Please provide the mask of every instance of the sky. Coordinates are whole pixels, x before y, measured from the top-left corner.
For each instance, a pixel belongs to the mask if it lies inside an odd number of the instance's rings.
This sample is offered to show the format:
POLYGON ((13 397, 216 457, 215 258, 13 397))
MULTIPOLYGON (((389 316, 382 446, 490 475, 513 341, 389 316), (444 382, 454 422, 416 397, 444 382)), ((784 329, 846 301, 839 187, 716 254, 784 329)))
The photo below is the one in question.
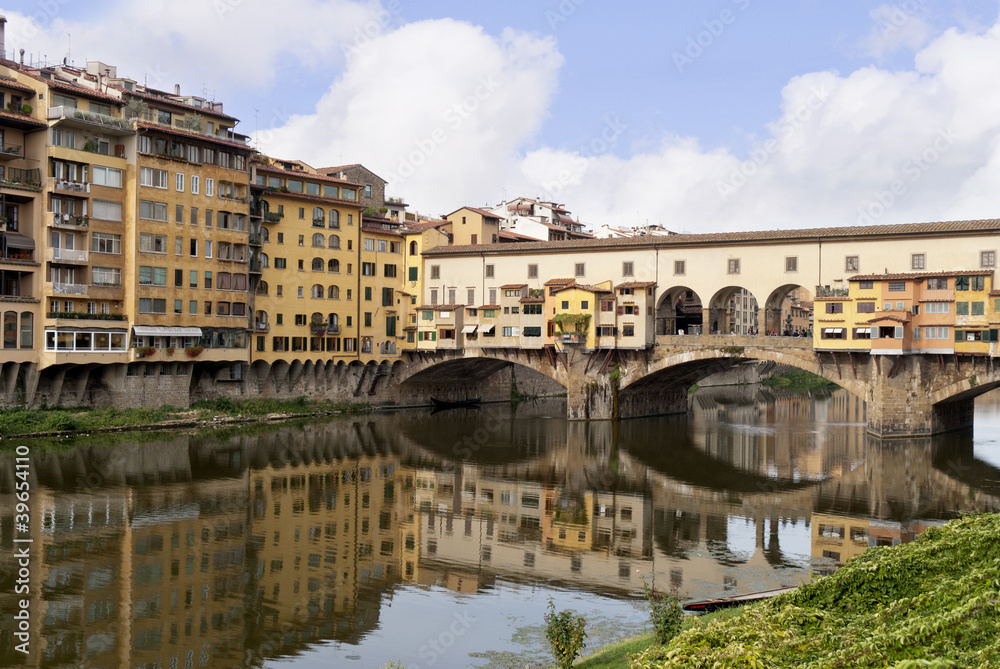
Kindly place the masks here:
POLYGON ((588 227, 657 224, 678 232, 761 230, 996 218, 1000 209, 1000 0, 903 0, 887 4, 857 0, 671 0, 614 3, 596 0, 510 0, 504 3, 449 0, 146 0, 30 0, 0 8, 7 17, 6 54, 24 49, 26 61, 104 61, 140 83, 221 101, 257 149, 276 157, 302 160, 316 167, 362 163, 388 181, 387 191, 428 217, 447 214, 463 206, 491 206, 520 195, 561 202, 588 227))

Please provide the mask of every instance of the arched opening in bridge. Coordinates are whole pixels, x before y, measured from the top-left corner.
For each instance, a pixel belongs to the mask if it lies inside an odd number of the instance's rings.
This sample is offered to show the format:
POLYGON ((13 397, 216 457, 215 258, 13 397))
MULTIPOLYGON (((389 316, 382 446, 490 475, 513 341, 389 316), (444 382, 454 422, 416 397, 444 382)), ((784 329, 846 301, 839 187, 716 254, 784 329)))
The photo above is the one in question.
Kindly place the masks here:
POLYGON ((706 333, 748 335, 757 334, 760 328, 759 319, 759 309, 756 297, 748 290, 739 286, 728 286, 721 289, 712 297, 706 310, 705 323, 706 333))
POLYGON ((811 292, 800 285, 794 284, 786 284, 775 289, 769 296, 765 304, 762 331, 768 334, 772 333, 785 336, 805 336, 812 332, 813 316, 813 298, 811 292))
POLYGON ((703 318, 703 309, 701 299, 696 292, 685 286, 676 286, 669 289, 661 295, 656 314, 656 335, 692 334, 702 334, 704 329, 703 318))

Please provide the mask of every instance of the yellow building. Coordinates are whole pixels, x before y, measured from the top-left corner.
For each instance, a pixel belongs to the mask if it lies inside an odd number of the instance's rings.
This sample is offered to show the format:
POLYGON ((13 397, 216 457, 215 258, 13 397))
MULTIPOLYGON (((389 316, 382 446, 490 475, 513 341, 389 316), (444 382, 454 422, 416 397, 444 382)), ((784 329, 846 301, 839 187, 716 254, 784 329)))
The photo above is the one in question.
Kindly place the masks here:
POLYGON ((131 360, 162 362, 193 360, 231 363, 217 374, 221 379, 241 378, 244 365, 249 362, 247 341, 250 322, 249 286, 250 276, 248 162, 250 151, 245 139, 232 131, 238 120, 221 112, 221 104, 137 87, 123 94, 137 116, 135 184, 131 223, 126 222, 126 237, 137 256, 126 272, 125 281, 136 289, 127 291, 124 303, 133 323, 131 360))
POLYGON ((423 221, 408 223, 400 228, 404 241, 402 288, 398 297, 398 304, 400 308, 398 323, 402 323, 402 330, 405 335, 405 341, 400 342, 400 348, 416 349, 417 324, 418 312, 416 308, 424 293, 423 289, 425 278, 423 272, 422 254, 425 249, 449 245, 451 236, 443 229, 451 224, 444 221, 423 221))
POLYGON ((390 360, 398 358, 400 343, 406 339, 400 317, 402 313, 409 314, 409 304, 404 312, 402 303, 403 297, 397 294, 403 285, 405 261, 403 251, 404 237, 397 222, 379 217, 364 215, 361 231, 361 246, 359 261, 361 270, 359 286, 360 296, 358 308, 360 358, 363 362, 390 360))
POLYGON ((594 286, 584 285, 574 283, 547 292, 544 310, 548 323, 547 335, 560 347, 564 348, 571 345, 582 345, 583 348, 592 349, 596 347, 597 320, 600 300, 605 297, 613 298, 611 280, 594 286))
POLYGON ((260 281, 254 288, 254 340, 252 359, 273 363, 278 361, 355 359, 359 358, 358 319, 361 269, 359 263, 361 212, 356 184, 316 173, 302 163, 262 158, 254 161, 253 218, 261 221, 260 281))
POLYGON ((463 207, 447 215, 446 219, 451 223, 451 228, 446 231, 452 234, 452 243, 457 246, 498 243, 502 217, 487 211, 471 207, 463 207))

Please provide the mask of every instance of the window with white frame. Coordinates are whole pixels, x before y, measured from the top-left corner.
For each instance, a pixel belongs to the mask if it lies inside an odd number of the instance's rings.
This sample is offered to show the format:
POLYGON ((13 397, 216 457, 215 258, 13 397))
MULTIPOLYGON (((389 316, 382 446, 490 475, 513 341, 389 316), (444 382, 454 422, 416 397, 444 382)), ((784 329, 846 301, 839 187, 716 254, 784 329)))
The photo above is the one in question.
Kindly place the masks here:
POLYGON ((149 167, 142 167, 140 170, 140 185, 143 186, 163 189, 167 189, 167 179, 168 173, 164 170, 157 169, 149 167))
POLYGON ((175 188, 177 192, 184 192, 185 186, 185 177, 184 173, 178 172, 175 175, 175 188))

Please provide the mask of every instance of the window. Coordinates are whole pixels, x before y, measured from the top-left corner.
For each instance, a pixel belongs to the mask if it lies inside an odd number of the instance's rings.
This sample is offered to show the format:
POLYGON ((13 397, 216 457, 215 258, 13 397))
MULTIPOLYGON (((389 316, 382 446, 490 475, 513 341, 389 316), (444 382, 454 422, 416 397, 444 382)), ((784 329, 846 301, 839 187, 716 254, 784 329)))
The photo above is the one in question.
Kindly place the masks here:
POLYGON ((851 272, 855 272, 859 271, 859 256, 845 256, 845 271, 851 272))
POLYGON ((974 301, 970 303, 970 315, 977 316, 981 316, 985 313, 984 309, 985 303, 981 301, 974 301))
POLYGON ((729 259, 727 265, 727 270, 728 274, 740 274, 740 259, 729 259))
POLYGON ((634 277, 634 266, 632 261, 627 261, 622 263, 622 277, 634 277))
POLYGON ((948 287, 948 278, 927 278, 927 290, 946 290, 948 287))
POLYGON ((869 290, 873 289, 874 282, 870 280, 864 281, 859 281, 859 289, 864 290, 869 290))
MULTIPOLYGON (((538 278, 538 264, 529 264, 527 267, 527 275, 529 279, 534 278, 538 278)), ((493 266, 489 266, 491 270, 493 266)), ((492 277, 492 274, 490 274, 489 277, 492 277)))
POLYGON ((969 315, 969 302, 963 302, 956 302, 956 315, 969 315))
POLYGON ((362 262, 362 276, 375 276, 375 263, 367 262, 362 262))
POLYGON ((166 235, 156 235, 149 233, 140 233, 139 238, 139 252, 160 253, 166 254, 166 235))
POLYGON ((430 269, 431 269, 431 279, 436 280, 440 279, 440 265, 432 265, 430 269))
POLYGON ((678 260, 674 262, 674 275, 685 275, 686 263, 684 260, 678 260))
POLYGON ((899 281, 890 281, 888 284, 888 292, 901 292, 905 291, 905 282, 899 281))
POLYGON ((111 234, 95 232, 92 234, 91 247, 91 251, 99 253, 116 254, 121 254, 121 236, 116 234, 111 234))
POLYGON ((956 277, 955 283, 955 287, 956 291, 968 291, 970 288, 970 281, 969 277, 956 277))
POLYGON ((190 192, 193 194, 199 194, 200 184, 200 176, 196 175, 192 175, 190 181, 190 192))
POLYGON ((397 277, 397 266, 392 264, 385 264, 384 267, 384 277, 393 278, 397 277))
POLYGON ((274 260, 274 269, 286 269, 286 258, 280 258, 276 257, 274 260))
POLYGON ((198 270, 189 270, 189 288, 198 288, 198 270))
POLYGON ((585 276, 585 263, 575 263, 575 277, 581 277, 585 276))
POLYGON ((785 272, 798 272, 797 261, 797 257, 785 257, 785 272))
POLYGON ((846 339, 846 333, 844 328, 823 328, 821 331, 821 339, 846 339))
POLYGON ((826 304, 826 313, 829 314, 843 313, 843 302, 832 302, 826 304))
POLYGON ((198 240, 194 238, 190 238, 190 257, 198 257, 198 240))
POLYGON ((91 169, 91 179, 93 184, 96 185, 118 188, 122 188, 122 170, 98 165, 94 165, 91 169))
POLYGON ((212 258, 212 240, 205 240, 204 246, 205 248, 205 258, 212 258))
POLYGON ((139 313, 143 313, 166 314, 166 299, 139 298, 139 313))
POLYGON ((206 188, 205 193, 207 197, 214 197, 214 178, 206 178, 206 188))
POLYGON ((988 251, 980 251, 980 263, 981 267, 987 268, 991 268, 996 266, 996 251, 992 250, 988 251))
POLYGON ((185 174, 179 172, 175 174, 175 189, 179 192, 183 192, 184 190, 185 174))
POLYGON ((140 200, 140 218, 154 221, 167 222, 167 205, 164 203, 140 200))
POLYGON ((622 330, 622 336, 626 337, 630 337, 634 336, 634 324, 624 324, 622 330))
POLYGON ((919 254, 911 254, 911 269, 916 270, 921 270, 925 269, 925 254, 921 253, 919 254))
POLYGON ((142 167, 140 171, 140 185, 143 186, 163 189, 167 189, 167 181, 168 173, 164 170, 147 167, 142 167))
POLYGON ((92 267, 92 283, 95 285, 104 285, 117 286, 121 284, 121 270, 117 268, 92 267))
POLYGON ((875 302, 857 302, 857 313, 875 313, 875 302))
POLYGON ((970 290, 975 291, 981 291, 985 290, 985 276, 974 276, 970 278, 970 290))
POLYGON ((933 313, 949 313, 950 306, 948 302, 928 302, 924 304, 924 312, 928 314, 933 313))

